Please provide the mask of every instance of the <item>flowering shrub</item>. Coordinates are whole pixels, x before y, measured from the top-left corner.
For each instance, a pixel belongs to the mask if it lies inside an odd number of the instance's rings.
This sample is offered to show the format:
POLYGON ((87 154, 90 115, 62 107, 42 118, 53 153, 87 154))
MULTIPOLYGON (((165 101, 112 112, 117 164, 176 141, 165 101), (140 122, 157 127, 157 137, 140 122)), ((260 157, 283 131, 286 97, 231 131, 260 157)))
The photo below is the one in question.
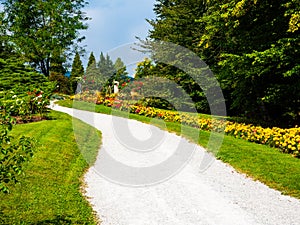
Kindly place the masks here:
POLYGON ((300 128, 298 127, 288 129, 284 129, 275 127, 271 128, 263 128, 259 126, 248 125, 244 124, 240 124, 231 122, 226 123, 225 133, 232 135, 235 137, 244 139, 254 143, 264 144, 281 149, 283 152, 292 154, 296 156, 296 157, 300 157, 300 128))
POLYGON ((76 100, 89 102, 97 104, 97 105, 102 104, 106 106, 110 107, 114 104, 116 96, 116 94, 105 95, 105 97, 102 93, 98 91, 87 91, 80 93, 70 97, 71 100, 76 100))
POLYGON ((259 126, 255 126, 251 124, 247 125, 243 123, 232 122, 220 119, 199 118, 198 116, 187 113, 160 109, 138 105, 134 105, 130 104, 130 101, 120 100, 116 99, 116 95, 108 95, 103 97, 99 94, 90 94, 84 93, 74 99, 77 99, 105 105, 111 107, 117 108, 121 110, 129 111, 132 113, 152 118, 158 118, 168 122, 177 122, 203 130, 207 131, 222 132, 226 134, 252 142, 267 145, 281 149, 282 152, 289 153, 300 159, 300 128, 297 127, 288 129, 283 129, 275 127, 271 128, 263 128, 259 126))
POLYGON ((225 131, 225 134, 260 144, 263 144, 278 148, 282 150, 282 152, 293 154, 296 157, 300 157, 300 128, 298 127, 288 129, 284 129, 275 127, 271 128, 264 128, 257 126, 242 124, 237 123, 223 120, 213 120, 206 118, 200 118, 187 113, 179 113, 174 111, 168 111, 149 107, 135 106, 130 106, 130 112, 133 113, 153 118, 160 118, 166 121, 171 122, 177 122, 197 128, 202 130, 219 132, 221 131, 225 131))
POLYGON ((34 115, 39 117, 40 119, 45 117, 45 115, 48 111, 47 107, 50 103, 50 92, 43 92, 42 90, 34 89, 34 90, 26 93, 26 95, 18 96, 13 93, 13 92, 6 93, 2 96, 1 103, 2 101, 2 106, 1 110, 9 112, 10 115, 16 117, 21 117, 23 121, 30 120, 31 120, 32 116, 34 115))

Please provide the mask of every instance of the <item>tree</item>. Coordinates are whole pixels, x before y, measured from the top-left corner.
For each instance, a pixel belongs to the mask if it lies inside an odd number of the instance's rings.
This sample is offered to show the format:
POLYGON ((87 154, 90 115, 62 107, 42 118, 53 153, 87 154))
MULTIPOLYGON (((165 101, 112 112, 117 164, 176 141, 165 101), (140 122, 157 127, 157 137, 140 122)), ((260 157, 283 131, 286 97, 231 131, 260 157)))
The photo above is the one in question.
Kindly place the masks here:
POLYGON ((103 53, 104 52, 101 52, 100 57, 99 64, 98 62, 98 67, 100 71, 100 73, 104 75, 104 76, 108 78, 113 76, 114 75, 116 71, 114 67, 113 61, 112 61, 107 53, 106 58, 103 53))
MULTIPOLYGON (((168 42, 182 46, 196 53, 199 51, 197 38, 204 30, 204 26, 196 21, 199 17, 203 16, 207 9, 207 3, 203 0, 191 0, 187 1, 177 0, 158 0, 154 7, 154 11, 156 15, 156 19, 148 21, 152 28, 149 32, 149 37, 151 40, 155 40, 168 42)), ((175 82, 183 88, 192 98, 198 111, 204 113, 209 113, 209 109, 207 101, 202 90, 199 86, 190 76, 174 66, 166 65, 157 61, 154 56, 153 58, 155 62, 157 70, 156 76, 164 77, 175 82)), ((180 58, 180 54, 177 52, 173 56, 180 58)), ((148 46, 145 47, 152 49, 152 45, 148 46)))
POLYGON ((53 54, 53 59, 50 63, 50 76, 52 72, 53 73, 58 73, 63 75, 67 72, 63 64, 64 64, 65 60, 66 60, 64 56, 59 53, 61 52, 54 51, 53 54))
POLYGON ((61 73, 55 72, 51 72, 49 78, 50 81, 56 82, 56 87, 55 91, 60 92, 58 93, 70 94, 72 93, 69 78, 61 73))
POLYGON ((157 75, 155 73, 155 66, 151 60, 147 58, 145 58, 144 61, 138 63, 136 68, 135 71, 135 79, 143 78, 153 76, 157 75))
POLYGON ((20 55, 16 53, 15 49, 13 47, 11 42, 9 42, 9 38, 7 25, 5 22, 5 13, 1 11, 0 12, 0 58, 6 59, 10 57, 20 57, 20 55))
POLYGON ((96 67, 96 60, 94 56, 93 52, 91 52, 89 58, 87 66, 88 67, 92 65, 95 65, 96 67))
POLYGON ((121 59, 121 58, 118 57, 115 62, 114 65, 114 69, 115 69, 117 74, 119 75, 123 75, 127 74, 126 71, 126 67, 124 63, 121 59))
POLYGON ((77 1, 67 0, 62 1, 50 0, 46 1, 42 0, 29 1, 9 0, 3 1, 6 22, 10 36, 10 41, 13 42, 17 49, 24 57, 26 61, 39 70, 45 75, 49 77, 51 61, 55 60, 54 56, 54 52, 67 57, 71 50, 71 47, 77 46, 77 44, 85 38, 79 36, 79 30, 87 29, 87 25, 83 22, 89 19, 81 9, 88 3, 83 0, 75 0, 77 1))
POLYGON ((100 75, 102 80, 101 83, 103 83, 102 90, 102 92, 111 93, 112 91, 113 80, 116 75, 116 70, 114 66, 113 61, 111 60, 109 55, 104 56, 103 52, 101 52, 100 55, 100 59, 98 63, 98 68, 101 75, 100 75))
POLYGON ((84 72, 84 68, 81 61, 80 56, 78 52, 76 52, 73 62, 72 67, 70 78, 71 89, 74 94, 77 88, 77 82, 83 78, 84 72))
MULTIPOLYGON (((194 52, 207 63, 218 79, 225 95, 227 107, 230 115, 246 116, 252 119, 262 119, 276 122, 284 126, 295 124, 300 120, 300 104, 299 100, 300 86, 300 54, 300 6, 297 0, 276 1, 238 0, 226 0, 217 1, 191 0, 187 1, 175 0, 158 0, 154 8, 157 18, 149 21, 153 28, 149 34, 149 39, 160 40, 174 43, 187 48, 194 52)), ((188 76, 172 66, 156 63, 156 67, 159 67, 160 74, 176 81, 192 96, 194 101, 199 102, 203 93, 188 76)), ((181 57, 179 52, 175 57, 181 57)))
POLYGON ((252 118, 270 121, 276 121, 283 126, 291 125, 292 121, 299 121, 300 117, 299 113, 300 109, 299 95, 300 87, 300 65, 300 50, 299 39, 300 30, 297 28, 300 23, 298 17, 300 9, 300 5, 292 0, 283 2, 279 1, 256 1, 232 0, 230 1, 211 1, 207 14, 198 21, 206 26, 205 32, 200 39, 199 46, 202 50, 206 58, 213 58, 215 70, 219 77, 224 89, 227 93, 227 100, 232 111, 239 115, 245 115, 252 118))
POLYGON ((117 81, 121 84, 125 83, 123 82, 128 82, 128 74, 126 70, 126 67, 124 63, 121 59, 122 58, 117 58, 114 64, 114 66, 115 72, 113 77, 111 79, 113 83, 113 80, 117 81))
POLYGON ((39 89, 43 89, 47 88, 50 84, 49 79, 42 74, 35 72, 29 65, 25 66, 23 61, 14 57, 10 57, 6 59, 0 57, 0 91, 13 91, 17 94, 26 94, 26 92, 30 91, 35 88, 39 89))

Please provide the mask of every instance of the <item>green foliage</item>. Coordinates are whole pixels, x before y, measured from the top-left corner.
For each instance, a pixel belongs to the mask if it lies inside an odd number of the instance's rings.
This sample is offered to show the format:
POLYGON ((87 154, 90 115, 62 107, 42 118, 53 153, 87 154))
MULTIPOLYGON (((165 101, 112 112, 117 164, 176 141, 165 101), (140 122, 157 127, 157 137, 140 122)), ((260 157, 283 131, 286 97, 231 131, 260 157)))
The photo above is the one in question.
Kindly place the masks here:
MULTIPOLYGON (((174 67, 170 66, 160 63, 155 63, 147 58, 138 64, 136 70, 135 79, 144 78, 149 79, 154 79, 152 83, 153 87, 151 90, 156 90, 157 92, 156 98, 145 101, 152 105, 151 101, 155 106, 159 108, 171 108, 175 107, 183 111, 190 111, 196 109, 200 112, 205 113, 209 113, 209 108, 208 103, 203 92, 199 86, 189 75, 174 67), (169 101, 168 105, 167 103, 161 99, 165 97, 168 97, 167 101, 169 101), (155 77, 160 81, 159 83, 155 82, 155 77), (170 103, 174 104, 173 107, 170 106, 170 103), (161 102, 161 106, 159 107, 159 102, 161 102), (194 101, 197 104, 193 104, 194 101)), ((147 82, 148 86, 149 86, 151 82, 147 82)), ((154 92, 151 96, 155 97, 154 92)))
MULTIPOLYGON (((117 81, 120 83, 118 84, 123 84, 125 82, 129 82, 128 80, 128 76, 127 76, 128 74, 126 70, 126 67, 124 63, 121 58, 117 58, 114 64, 115 73, 114 74, 112 78, 110 79, 113 80, 117 81)), ((113 85, 112 82, 111 85, 113 85)))
POLYGON ((77 85, 78 81, 82 80, 84 73, 84 68, 81 61, 80 56, 78 52, 77 51, 73 61, 71 73, 70 77, 70 81, 72 93, 75 93, 77 88, 77 85))
POLYGON ((24 120, 31 120, 32 115, 37 114, 41 118, 43 118, 48 110, 47 107, 49 104, 49 98, 55 87, 55 83, 51 82, 43 75, 34 71, 34 70, 19 59, 14 57, 9 57, 6 59, 0 58, 0 98, 2 109, 7 111, 11 116, 15 116, 20 117, 24 120))
POLYGON ((92 65, 96 65, 96 60, 94 55, 93 52, 91 52, 89 58, 87 66, 88 67, 92 65))
POLYGON ((104 76, 104 74, 101 74, 99 68, 95 65, 97 64, 91 64, 91 65, 87 67, 85 74, 81 83, 81 91, 91 91, 89 90, 96 91, 101 91, 106 83, 109 77, 104 76))
POLYGON ((0 115, 0 192, 9 193, 9 187, 10 183, 18 183, 18 176, 21 175, 24 163, 28 161, 33 156, 33 152, 35 144, 34 139, 22 136, 16 141, 12 140, 15 139, 9 135, 9 134, 12 129, 15 122, 14 118, 10 116, 13 112, 14 107, 8 107, 2 103, 4 102, 0 100, 0 106, 1 110, 0 115))
POLYGON ((87 29, 87 25, 83 23, 88 19, 82 11, 82 9, 87 3, 83 0, 78 0, 74 1, 68 0, 62 1, 50 0, 46 1, 42 0, 30 1, 7 0, 3 1, 5 17, 5 21, 10 35, 10 41, 13 42, 17 50, 22 53, 27 61, 37 68, 46 76, 50 76, 50 65, 55 59, 55 55, 67 54, 72 49, 70 49, 84 38, 79 36, 79 30, 87 29))
POLYGON ((56 83, 56 86, 55 91, 61 93, 67 94, 71 94, 71 89, 70 85, 69 78, 64 75, 60 73, 55 72, 51 72, 50 75, 49 80, 56 83))
POLYGON ((64 66, 64 64, 66 60, 65 56, 60 52, 57 50, 53 52, 53 54, 52 59, 50 63, 50 76, 52 72, 55 73, 59 73, 63 75, 67 72, 64 66))
MULTIPOLYGON (((158 0, 154 8, 157 18, 149 21, 153 28, 150 32, 149 37, 155 40, 161 40, 174 43, 187 48, 194 52, 208 64, 217 77, 225 96, 230 115, 245 116, 251 119, 261 119, 271 122, 276 121, 278 126, 291 126, 297 124, 300 120, 300 89, 300 72, 300 28, 300 5, 297 0, 277 1, 238 0, 222 1, 208 1, 196 0, 184 1, 174 0, 168 1, 158 0)), ((185 74, 167 65, 158 64, 159 73, 179 83, 192 97, 201 110, 207 110, 203 92, 185 74)), ((175 56, 180 57, 180 54, 175 56)))
POLYGON ((5 14, 4 12, 0 10, 0 58, 8 58, 9 55, 10 57, 15 55, 15 52, 12 51, 13 47, 11 43, 9 41, 8 36, 8 32, 7 25, 5 22, 5 14))
POLYGON ((0 91, 14 91, 16 95, 23 94, 35 88, 39 88, 45 90, 45 91, 49 89, 49 86, 52 86, 52 82, 51 82, 43 75, 34 71, 34 70, 27 65, 25 65, 23 61, 14 57, 9 58, 0 58, 0 91))
MULTIPOLYGON (((231 108, 238 114, 243 114, 256 119, 262 118, 268 121, 287 121, 281 126, 286 126, 300 119, 299 70, 300 47, 299 42, 299 31, 295 30, 290 33, 289 24, 291 19, 287 5, 279 1, 272 1, 272 8, 269 3, 258 1, 232 1, 221 4, 218 2, 212 2, 207 13, 200 21, 205 24, 207 28, 201 38, 199 46, 204 49, 206 48, 206 57, 214 56, 216 70, 223 85, 224 90, 230 94, 227 98, 231 108)), ((299 5, 294 9, 299 8, 299 5)))
MULTIPOLYGON (((160 40, 182 46, 198 54, 198 44, 197 39, 204 29, 203 24, 194 22, 206 12, 207 2, 202 0, 192 0, 186 1, 174 0, 168 1, 162 0, 158 0, 154 7, 154 11, 156 14, 156 19, 148 21, 152 27, 152 29, 149 33, 149 39, 160 40)), ((198 112, 209 113, 208 103, 203 91, 200 87, 190 76, 179 69, 172 66, 156 62, 156 67, 157 67, 155 76, 164 77, 173 81, 183 88, 192 99, 198 112)), ((174 52, 174 59, 180 60, 180 52, 174 52)), ((153 46, 147 46, 151 49, 153 46)))
POLYGON ((135 71, 135 77, 133 78, 137 79, 147 77, 153 76, 155 72, 154 71, 155 66, 153 62, 150 59, 146 58, 143 61, 138 63, 136 68, 135 71))
POLYGON ((98 67, 101 74, 105 77, 111 77, 116 73, 115 68, 112 60, 111 60, 109 55, 104 56, 104 55, 101 51, 100 58, 100 59, 98 63, 98 67))
POLYGON ((118 81, 120 85, 129 82, 130 79, 127 77, 126 67, 123 62, 119 57, 114 64, 108 55, 104 56, 104 55, 101 51, 99 63, 97 63, 94 58, 92 53, 91 53, 87 69, 83 79, 81 90, 86 91, 100 91, 101 93, 112 94, 113 90, 114 81, 118 81))
POLYGON ((48 113, 49 109, 47 108, 50 103, 50 97, 53 92, 48 90, 46 91, 39 90, 35 89, 30 91, 25 94, 17 95, 13 92, 6 93, 4 92, 0 93, 0 99, 2 103, 2 110, 4 110, 12 116, 21 118, 17 118, 22 122, 31 121, 32 119, 36 120, 40 120, 46 118, 46 114, 48 113))

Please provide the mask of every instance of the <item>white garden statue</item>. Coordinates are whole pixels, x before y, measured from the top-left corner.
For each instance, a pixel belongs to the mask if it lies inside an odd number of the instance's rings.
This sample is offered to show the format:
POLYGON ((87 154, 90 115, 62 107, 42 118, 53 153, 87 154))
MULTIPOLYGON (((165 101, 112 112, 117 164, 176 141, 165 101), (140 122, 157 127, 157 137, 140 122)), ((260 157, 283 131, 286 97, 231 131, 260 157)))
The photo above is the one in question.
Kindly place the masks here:
POLYGON ((114 92, 115 94, 119 92, 119 88, 118 85, 119 87, 119 82, 118 81, 114 81, 114 92))

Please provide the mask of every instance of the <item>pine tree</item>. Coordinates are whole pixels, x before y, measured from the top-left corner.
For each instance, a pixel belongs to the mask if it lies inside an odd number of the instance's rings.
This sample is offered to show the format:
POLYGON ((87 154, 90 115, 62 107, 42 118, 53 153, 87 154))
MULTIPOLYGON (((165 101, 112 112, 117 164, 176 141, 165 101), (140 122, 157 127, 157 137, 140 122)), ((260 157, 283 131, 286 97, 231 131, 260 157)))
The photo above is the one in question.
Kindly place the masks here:
POLYGON ((71 73, 70 78, 70 82, 72 91, 74 94, 77 88, 77 82, 83 77, 84 73, 84 68, 81 61, 80 56, 78 52, 77 51, 73 61, 71 73))
POLYGON ((117 59, 114 64, 114 67, 116 72, 113 78, 115 80, 121 82, 126 82, 122 80, 125 80, 127 81, 127 74, 128 74, 126 70, 126 65, 125 67, 123 60, 122 62, 121 58, 117 58, 117 59))
POLYGON ((115 70, 113 62, 110 58, 109 55, 104 56, 103 52, 101 52, 100 56, 100 60, 98 64, 100 72, 104 77, 108 78, 113 76, 115 72, 115 70))
POLYGON ((91 67, 89 66, 94 65, 96 66, 96 60, 92 51, 91 54, 90 54, 88 62, 87 67, 91 67))
POLYGON ((24 94, 32 89, 37 88, 45 89, 50 84, 48 78, 41 74, 34 71, 29 65, 25 66, 23 61, 15 57, 10 57, 6 59, 0 57, 0 91, 14 91, 15 94, 24 94))

